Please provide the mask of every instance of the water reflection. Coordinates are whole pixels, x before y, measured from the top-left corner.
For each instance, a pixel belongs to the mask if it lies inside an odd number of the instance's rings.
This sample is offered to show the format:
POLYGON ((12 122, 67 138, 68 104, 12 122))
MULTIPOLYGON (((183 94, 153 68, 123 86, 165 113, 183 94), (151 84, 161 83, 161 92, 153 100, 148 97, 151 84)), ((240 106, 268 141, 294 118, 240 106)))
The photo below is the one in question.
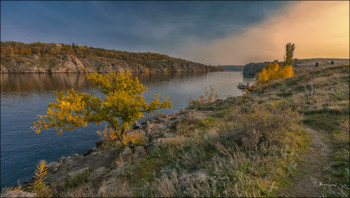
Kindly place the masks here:
MULTIPOLYGON (((84 89, 91 88, 91 84, 87 79, 84 74, 1 74, 1 90, 2 94, 21 92, 36 92, 58 90, 64 90, 72 88, 79 90, 84 89)), ((140 82, 149 84, 158 83, 164 81, 168 81, 171 79, 176 78, 178 79, 205 75, 206 73, 169 73, 139 73, 133 75, 139 78, 140 82)))
POLYGON ((1 88, 2 94, 10 92, 34 92, 46 90, 63 90, 68 88, 72 88, 79 89, 90 87, 89 82, 83 74, 1 74, 1 88))
MULTIPOLYGON (((22 181, 28 181, 32 175, 36 164, 41 160, 45 160, 49 162, 57 160, 61 157, 83 152, 94 146, 99 137, 95 131, 101 130, 102 126, 90 125, 88 127, 79 129, 73 132, 67 132, 60 136, 52 129, 36 135, 30 128, 37 119, 37 115, 41 115, 45 114, 49 103, 54 101, 56 97, 52 92, 56 90, 66 90, 72 88, 86 92, 96 92, 89 82, 83 74, 1 74, 1 185, 16 185, 19 178, 22 181)), ((212 86, 217 94, 222 98, 242 95, 242 91, 237 88, 237 84, 245 80, 240 72, 211 72, 209 73, 161 73, 135 74, 148 89, 145 95, 145 100, 151 100, 154 94, 158 93, 162 96, 168 96, 173 104, 173 109, 163 109, 159 112, 166 113, 174 113, 186 107, 190 98, 197 98, 204 93, 204 87, 212 86)))
POLYGON ((243 76, 243 84, 245 84, 249 83, 250 85, 254 84, 256 80, 254 79, 256 78, 244 78, 243 76))

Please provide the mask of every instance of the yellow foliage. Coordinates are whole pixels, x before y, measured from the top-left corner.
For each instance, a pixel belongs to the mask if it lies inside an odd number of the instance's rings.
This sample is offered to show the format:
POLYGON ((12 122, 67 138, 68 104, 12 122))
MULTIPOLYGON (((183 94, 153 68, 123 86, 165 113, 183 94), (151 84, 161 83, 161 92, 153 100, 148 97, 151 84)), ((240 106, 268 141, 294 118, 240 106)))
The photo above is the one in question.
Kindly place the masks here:
POLYGON ((23 48, 25 49, 21 49, 20 54, 24 55, 28 55, 32 54, 32 50, 27 48, 23 48))
POLYGON ((5 188, 1 191, 4 191, 1 193, 4 193, 12 191, 20 191, 29 190, 37 194, 36 196, 39 197, 51 197, 52 195, 50 188, 48 186, 45 181, 45 176, 47 173, 47 165, 46 161, 42 160, 37 165, 37 167, 34 173, 33 181, 30 183, 29 183, 28 187, 24 188, 20 185, 19 186, 19 183, 17 187, 5 188))
POLYGON ((32 191, 33 192, 37 193, 37 196, 40 197, 49 197, 51 196, 51 192, 48 186, 45 181, 45 176, 47 173, 47 165, 46 161, 42 160, 38 163, 38 164, 36 169, 33 182, 29 183, 28 189, 32 191))
POLYGON ((134 132, 130 134, 126 134, 123 139, 124 146, 125 145, 126 145, 131 141, 136 146, 140 146, 145 144, 146 142, 143 135, 140 131, 135 131, 137 132, 134 132))
POLYGON ((17 191, 21 192, 25 189, 21 186, 23 185, 18 184, 18 186, 14 187, 6 187, 2 189, 2 193, 0 194, 4 194, 8 192, 17 191))
POLYGON ((291 65, 281 66, 278 63, 274 62, 276 63, 271 63, 259 73, 257 74, 258 76, 258 83, 262 84, 272 80, 287 78, 295 76, 294 75, 294 70, 292 66, 291 65))
POLYGON ((124 147, 123 137, 134 123, 143 117, 143 113, 149 113, 162 108, 172 108, 172 104, 167 97, 164 101, 160 101, 160 94, 155 94, 151 102, 145 102, 143 94, 147 89, 139 82, 138 78, 133 78, 131 73, 118 73, 98 74, 96 72, 86 77, 101 90, 105 97, 97 97, 92 94, 80 93, 72 89, 66 92, 66 96, 64 92, 56 92, 57 97, 56 102, 49 104, 49 108, 46 115, 40 115, 40 120, 35 122, 32 128, 36 133, 40 133, 43 129, 54 128, 61 135, 64 130, 73 130, 80 127, 86 127, 90 123, 100 124, 103 122, 108 122, 110 128, 117 132, 113 133, 124 147))
MULTIPOLYGON (((136 146, 140 146, 145 144, 146 142, 144 138, 144 136, 141 131, 136 131, 134 132, 125 134, 122 140, 123 144, 126 145, 131 141, 136 146)), ((118 135, 121 136, 121 131, 113 131, 115 130, 108 128, 110 127, 106 127, 102 132, 98 130, 98 134, 109 140, 118 140, 118 135)))
POLYGON ((190 100, 189 103, 190 106, 195 106, 200 104, 209 103, 215 102, 218 98, 219 100, 219 95, 213 92, 215 91, 210 85, 209 90, 206 86, 205 89, 205 96, 203 95, 202 94, 199 98, 199 100, 190 100))
POLYGON ((74 89, 72 89, 67 91, 67 96, 65 96, 63 91, 54 93, 58 96, 56 99, 57 103, 50 103, 49 106, 50 107, 47 111, 47 115, 39 115, 41 120, 35 122, 32 128, 36 133, 40 133, 42 129, 47 129, 53 127, 57 130, 58 134, 61 135, 63 130, 74 130, 74 127, 82 127, 80 126, 86 127, 88 122, 85 116, 79 115, 83 112, 85 107, 85 103, 84 99, 88 96, 86 94, 76 93, 74 89))

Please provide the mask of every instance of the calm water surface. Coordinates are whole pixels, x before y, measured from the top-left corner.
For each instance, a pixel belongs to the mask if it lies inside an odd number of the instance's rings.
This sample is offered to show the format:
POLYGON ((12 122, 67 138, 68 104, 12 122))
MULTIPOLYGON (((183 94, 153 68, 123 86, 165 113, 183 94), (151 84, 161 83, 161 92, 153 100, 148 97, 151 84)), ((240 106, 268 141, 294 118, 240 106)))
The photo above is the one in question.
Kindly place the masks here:
MULTIPOLYGON (((53 130, 47 130, 37 134, 30 129, 38 118, 37 115, 46 113, 48 104, 56 98, 53 91, 58 90, 66 90, 72 88, 80 91, 89 92, 99 92, 96 88, 90 85, 84 75, 74 74, 1 74, 1 187, 5 186, 16 185, 18 180, 23 181, 30 181, 36 165, 40 160, 55 161, 62 157, 84 152, 94 146, 99 137, 96 131, 103 129, 103 126, 90 125, 86 128, 82 128, 64 133, 60 136, 53 130)), ((197 98, 204 93, 204 88, 212 86, 217 94, 222 98, 242 95, 242 91, 237 88, 238 83, 243 81, 247 82, 251 80, 243 78, 241 72, 212 72, 210 73, 197 73, 193 74, 177 73, 163 73, 144 75, 137 75, 140 80, 149 90, 145 93, 146 99, 151 100, 154 94, 158 93, 164 97, 168 95, 173 104, 173 108, 157 111, 163 113, 174 113, 186 107, 190 98, 197 98)))

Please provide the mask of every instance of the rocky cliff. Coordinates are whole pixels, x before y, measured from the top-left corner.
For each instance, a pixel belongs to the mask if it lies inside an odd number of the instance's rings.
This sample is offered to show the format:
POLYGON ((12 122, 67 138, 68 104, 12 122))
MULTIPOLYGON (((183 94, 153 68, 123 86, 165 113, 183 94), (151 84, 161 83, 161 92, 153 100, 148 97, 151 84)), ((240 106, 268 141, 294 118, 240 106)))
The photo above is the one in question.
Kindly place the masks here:
POLYGON ((150 60, 148 64, 142 64, 133 62, 129 62, 122 60, 113 58, 91 57, 81 58, 71 55, 62 55, 47 57, 41 57, 34 55, 28 55, 20 57, 3 57, 1 61, 1 73, 52 73, 73 72, 77 73, 84 72, 95 72, 93 71, 102 72, 135 72, 139 73, 152 72, 164 72, 168 71, 179 72, 206 72, 212 70, 207 66, 202 64, 184 60, 178 60, 174 61, 150 60))
POLYGON ((126 72, 137 72, 141 73, 150 72, 164 72, 168 71, 179 72, 202 72, 222 70, 221 68, 209 66, 202 64, 168 56, 163 54, 153 53, 148 52, 144 53, 138 53, 104 49, 77 45, 58 44, 52 43, 32 43, 28 44, 20 42, 15 42, 9 41, 7 42, 1 42, 1 73, 49 73, 72 72, 126 72))

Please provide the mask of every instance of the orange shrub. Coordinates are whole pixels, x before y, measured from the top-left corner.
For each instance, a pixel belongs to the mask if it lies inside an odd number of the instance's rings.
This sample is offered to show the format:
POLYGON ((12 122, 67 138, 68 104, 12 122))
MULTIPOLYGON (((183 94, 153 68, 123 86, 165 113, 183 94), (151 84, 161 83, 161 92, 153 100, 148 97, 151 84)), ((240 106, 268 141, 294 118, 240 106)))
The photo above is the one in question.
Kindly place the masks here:
POLYGON ((294 75, 294 70, 292 66, 291 65, 281 66, 277 63, 271 63, 266 67, 268 68, 264 68, 261 72, 257 74, 258 76, 258 83, 265 83, 271 80, 287 78, 295 76, 294 75))

